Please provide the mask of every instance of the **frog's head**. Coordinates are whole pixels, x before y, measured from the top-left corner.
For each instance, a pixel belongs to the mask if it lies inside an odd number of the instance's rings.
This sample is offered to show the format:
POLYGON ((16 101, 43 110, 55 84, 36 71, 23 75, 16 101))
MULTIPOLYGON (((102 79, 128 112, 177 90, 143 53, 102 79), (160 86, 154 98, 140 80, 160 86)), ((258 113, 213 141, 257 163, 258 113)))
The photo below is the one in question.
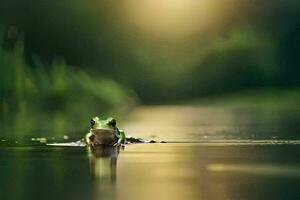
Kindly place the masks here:
POLYGON ((91 128, 94 129, 111 129, 115 130, 116 128, 116 124, 117 124, 115 119, 111 117, 105 120, 100 120, 100 118, 98 117, 93 117, 90 122, 91 124, 91 128))

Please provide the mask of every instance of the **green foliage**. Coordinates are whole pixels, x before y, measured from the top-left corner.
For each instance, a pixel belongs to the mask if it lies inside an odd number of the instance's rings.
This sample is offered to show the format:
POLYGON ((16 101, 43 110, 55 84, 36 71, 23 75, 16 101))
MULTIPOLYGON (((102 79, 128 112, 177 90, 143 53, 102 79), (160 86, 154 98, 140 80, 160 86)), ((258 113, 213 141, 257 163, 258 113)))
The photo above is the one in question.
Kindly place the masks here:
MULTIPOLYGON (((102 85, 111 84, 110 80, 114 79, 134 90, 145 103, 159 103, 197 97, 204 95, 229 92, 262 87, 300 87, 300 81, 298 76, 300 72, 298 55, 299 49, 300 4, 298 0, 256 0, 246 1, 236 0, 200 1, 194 2, 194 8, 189 12, 190 1, 181 0, 184 9, 176 11, 176 5, 172 6, 172 2, 166 2, 159 12, 149 12, 151 5, 160 6, 160 2, 152 1, 133 4, 125 0, 121 6, 118 0, 104 1, 61 0, 57 1, 1 0, 0 5, 0 23, 7 26, 9 34, 5 38, 10 40, 15 37, 17 33, 23 33, 27 48, 34 50, 43 61, 50 61, 58 55, 73 65, 106 77, 108 81, 101 78, 102 85)), ((36 73, 41 74, 40 87, 46 87, 54 81, 51 96, 60 96, 68 86, 64 85, 63 77, 59 74, 68 73, 70 67, 65 69, 59 68, 54 70, 53 66, 49 65, 41 69, 35 69, 36 73), (57 79, 53 79, 52 71, 57 79), (49 80, 45 80, 45 72, 49 80)), ((20 77, 16 76, 15 93, 20 93, 25 86, 20 84, 20 77)), ((98 94, 91 92, 102 99, 107 97, 104 93, 98 94)), ((78 80, 84 85, 85 89, 91 89, 83 81, 78 80)), ((60 65, 60 61, 55 61, 54 66, 60 65)), ((85 81, 89 83, 89 78, 82 76, 85 81)), ((114 98, 115 103, 120 99, 114 98)), ((30 81, 26 87, 30 87, 30 81)))
POLYGON ((7 136, 15 136, 42 135, 61 136, 73 132, 78 136, 82 134, 84 130, 88 128, 88 117, 98 114, 114 111, 122 112, 135 102, 135 98, 133 94, 115 81, 105 78, 93 76, 81 70, 76 70, 72 69, 62 61, 57 59, 49 66, 47 66, 35 58, 35 64, 32 66, 27 65, 24 58, 23 42, 18 42, 12 51, 0 49, 0 111, 1 131, 7 136))
POLYGON ((197 89, 194 86, 189 92, 197 96, 207 94, 214 94, 234 91, 247 88, 255 88, 270 85, 274 79, 278 77, 278 66, 276 62, 276 50, 271 40, 263 35, 252 29, 247 28, 232 31, 226 38, 219 38, 206 49, 205 49, 201 55, 198 63, 191 72, 189 76, 192 78, 191 85, 196 85, 197 89))

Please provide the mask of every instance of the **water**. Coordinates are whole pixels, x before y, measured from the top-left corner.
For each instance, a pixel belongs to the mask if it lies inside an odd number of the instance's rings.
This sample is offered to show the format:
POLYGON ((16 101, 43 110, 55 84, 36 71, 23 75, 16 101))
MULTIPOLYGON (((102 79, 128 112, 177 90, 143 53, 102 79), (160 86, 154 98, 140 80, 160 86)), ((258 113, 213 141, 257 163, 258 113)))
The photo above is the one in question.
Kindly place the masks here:
POLYGON ((23 147, 1 148, 0 155, 0 168, 1 174, 0 185, 1 199, 136 199, 170 199, 174 200, 189 199, 292 199, 298 199, 300 194, 300 159, 297 154, 300 150, 300 145, 238 145, 174 144, 140 144, 128 146, 117 155, 114 151, 107 157, 103 157, 88 153, 85 148, 75 147, 23 147))
POLYGON ((94 151, 90 151, 83 147, 63 147, 47 146, 42 143, 27 146, 21 145, 1 145, 0 150, 0 191, 1 199, 109 199, 150 199, 194 200, 203 199, 292 199, 300 199, 300 158, 298 154, 300 150, 300 140, 298 140, 298 111, 286 114, 282 111, 261 111, 237 110, 218 108, 168 107, 144 107, 136 110, 128 116, 128 122, 123 122, 124 129, 136 136, 169 141, 170 143, 143 144, 127 145, 125 149, 109 148, 99 148, 94 151))
POLYGON ((226 106, 152 106, 136 108, 128 117, 129 121, 124 125, 124 129, 133 134, 143 137, 167 141, 182 142, 201 142, 209 140, 236 140, 240 139, 247 140, 276 140, 281 139, 286 140, 291 139, 296 140, 300 139, 300 107, 296 105, 256 106, 246 106, 240 107, 226 106))

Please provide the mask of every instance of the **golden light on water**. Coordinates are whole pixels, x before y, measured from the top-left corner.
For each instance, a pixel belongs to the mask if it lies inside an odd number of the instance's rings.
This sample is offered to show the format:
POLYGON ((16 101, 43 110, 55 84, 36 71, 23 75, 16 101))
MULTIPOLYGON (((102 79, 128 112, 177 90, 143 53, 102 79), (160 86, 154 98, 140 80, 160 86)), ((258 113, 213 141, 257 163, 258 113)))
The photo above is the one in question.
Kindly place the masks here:
POLYGON ((218 138, 222 138, 225 132, 229 132, 233 133, 238 130, 234 130, 236 120, 231 110, 220 108, 201 107, 185 106, 144 106, 132 111, 130 115, 127 116, 127 123, 123 125, 124 129, 128 132, 142 138, 150 138, 155 137, 156 140, 175 141, 193 141, 207 139, 218 138), (195 137, 195 133, 197 133, 197 138, 195 137), (214 125, 212 127, 212 121, 214 125))
POLYGON ((208 171, 213 172, 223 173, 227 172, 232 173, 237 173, 256 174, 264 175, 283 176, 299 176, 300 174, 299 166, 291 165, 285 165, 265 164, 219 164, 215 163, 217 164, 210 164, 206 167, 208 171))

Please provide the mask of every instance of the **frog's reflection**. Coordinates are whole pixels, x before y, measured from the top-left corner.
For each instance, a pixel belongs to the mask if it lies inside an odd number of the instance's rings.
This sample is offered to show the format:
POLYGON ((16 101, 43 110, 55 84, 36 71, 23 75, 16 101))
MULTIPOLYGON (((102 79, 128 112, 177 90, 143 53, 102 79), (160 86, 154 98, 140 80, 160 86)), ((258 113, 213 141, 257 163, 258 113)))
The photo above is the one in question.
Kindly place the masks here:
POLYGON ((90 166, 90 171, 93 182, 94 189, 93 193, 94 199, 108 198, 112 198, 114 195, 115 191, 117 163, 117 160, 120 149, 120 147, 102 146, 95 146, 97 147, 90 148, 89 156, 90 166))

